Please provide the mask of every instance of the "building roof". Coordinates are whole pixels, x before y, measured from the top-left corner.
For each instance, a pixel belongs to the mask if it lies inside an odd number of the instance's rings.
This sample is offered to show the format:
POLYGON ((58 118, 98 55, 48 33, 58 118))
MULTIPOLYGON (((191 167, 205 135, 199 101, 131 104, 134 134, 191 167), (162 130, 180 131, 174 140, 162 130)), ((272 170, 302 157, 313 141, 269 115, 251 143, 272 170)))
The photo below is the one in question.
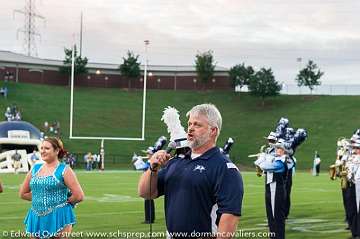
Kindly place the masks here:
MULTIPOLYGON (((26 64, 47 66, 51 66, 58 67, 63 65, 63 61, 61 60, 46 59, 35 57, 29 56, 22 54, 9 51, 0 50, 0 62, 9 63, 17 63, 26 64)), ((192 72, 196 71, 195 66, 191 65, 149 65, 148 68, 149 71, 162 72, 192 72)), ((120 64, 104 63, 96 63, 90 62, 87 64, 87 68, 92 69, 118 70, 120 64)), ((216 66, 215 69, 216 72, 227 72, 228 70, 226 67, 216 66)), ((144 66, 141 64, 141 68, 143 71, 144 66)))

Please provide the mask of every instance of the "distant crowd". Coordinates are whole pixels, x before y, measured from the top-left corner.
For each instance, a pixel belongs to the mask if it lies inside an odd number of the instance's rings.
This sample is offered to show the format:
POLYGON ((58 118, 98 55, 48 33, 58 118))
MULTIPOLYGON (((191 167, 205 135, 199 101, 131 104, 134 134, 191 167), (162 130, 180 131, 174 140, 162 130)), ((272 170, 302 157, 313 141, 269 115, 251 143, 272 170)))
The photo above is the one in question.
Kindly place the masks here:
POLYGON ((100 170, 102 169, 102 163, 101 154, 93 154, 90 152, 88 152, 88 153, 84 155, 84 160, 86 167, 85 169, 88 171, 90 171, 97 168, 100 170))
POLYGON ((9 89, 8 91, 7 82, 10 80, 14 79, 14 74, 7 71, 5 74, 4 79, 4 84, 1 88, 0 86, 0 94, 6 99, 8 95, 9 89))
POLYGON ((59 138, 60 138, 61 134, 60 135, 61 131, 60 122, 57 120, 56 120, 52 123, 47 122, 49 121, 45 121, 43 126, 45 135, 50 136, 55 136, 59 138))
POLYGON ((22 119, 21 113, 20 109, 15 105, 17 104, 12 104, 12 105, 7 107, 4 114, 6 122, 7 121, 21 121, 22 119))

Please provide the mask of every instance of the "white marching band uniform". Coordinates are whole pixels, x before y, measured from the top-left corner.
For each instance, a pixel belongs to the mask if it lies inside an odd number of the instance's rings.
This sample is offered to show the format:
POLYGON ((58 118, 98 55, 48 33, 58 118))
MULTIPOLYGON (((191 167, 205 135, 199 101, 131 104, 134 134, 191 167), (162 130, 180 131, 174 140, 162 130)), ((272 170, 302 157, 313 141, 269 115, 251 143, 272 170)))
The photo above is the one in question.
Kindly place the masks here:
POLYGON ((337 159, 334 166, 341 169, 339 171, 339 176, 342 177, 342 190, 343 200, 345 211, 346 220, 351 231, 353 238, 360 238, 360 171, 360 136, 355 134, 352 137, 350 142, 344 139, 338 141, 337 159))

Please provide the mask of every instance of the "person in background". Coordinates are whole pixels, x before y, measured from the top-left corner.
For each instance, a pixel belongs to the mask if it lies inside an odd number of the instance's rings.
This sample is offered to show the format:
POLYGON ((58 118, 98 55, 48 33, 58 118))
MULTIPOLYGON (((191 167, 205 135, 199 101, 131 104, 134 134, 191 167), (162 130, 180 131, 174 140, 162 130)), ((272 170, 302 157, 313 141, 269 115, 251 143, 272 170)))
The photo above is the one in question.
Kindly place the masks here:
POLYGON ((74 155, 70 153, 68 157, 69 164, 72 169, 74 169, 76 161, 76 159, 74 155))
POLYGON ((33 150, 33 153, 32 153, 30 158, 33 163, 36 163, 39 159, 38 154, 37 156, 37 151, 35 150, 33 150))
POLYGON ((14 153, 11 157, 13 161, 13 165, 16 175, 18 172, 18 170, 21 166, 21 157, 22 159, 21 155, 16 149, 15 151, 15 155, 14 153))
POLYGON ((93 156, 92 156, 91 152, 88 152, 84 157, 84 158, 86 165, 86 169, 87 171, 91 171, 92 169, 93 156))
POLYGON ((315 151, 314 164, 314 168, 315 170, 313 174, 315 176, 319 176, 320 170, 320 165, 321 161, 320 156, 317 151, 315 151))
MULTIPOLYGON (((154 199, 144 199, 144 213, 145 219, 143 223, 147 224, 151 224, 154 223, 155 219, 155 208, 154 199)), ((150 159, 153 154, 154 154, 153 149, 153 147, 149 147, 146 151, 147 157, 150 159)))

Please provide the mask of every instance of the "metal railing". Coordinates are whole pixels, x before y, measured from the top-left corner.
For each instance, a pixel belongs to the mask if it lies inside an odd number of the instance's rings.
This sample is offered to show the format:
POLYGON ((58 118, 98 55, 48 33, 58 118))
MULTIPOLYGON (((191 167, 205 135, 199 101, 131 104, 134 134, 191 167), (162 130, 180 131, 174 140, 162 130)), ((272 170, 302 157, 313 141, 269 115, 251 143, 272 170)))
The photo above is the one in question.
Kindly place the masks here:
MULTIPOLYGON (((312 91, 307 87, 303 87, 305 86, 300 87, 295 84, 282 84, 282 89, 279 94, 288 95, 342 95, 360 95, 360 84, 324 84, 319 86, 315 86, 313 91, 312 91)), ((246 92, 248 92, 247 86, 245 86, 240 89, 235 87, 235 91, 246 92)))
POLYGON ((309 94, 318 95, 360 95, 360 85, 329 85, 331 84, 326 85, 322 85, 314 87, 314 90, 312 91, 307 87, 299 87, 296 85, 291 85, 283 84, 283 87, 280 93, 282 94, 291 95, 311 95, 309 94))

